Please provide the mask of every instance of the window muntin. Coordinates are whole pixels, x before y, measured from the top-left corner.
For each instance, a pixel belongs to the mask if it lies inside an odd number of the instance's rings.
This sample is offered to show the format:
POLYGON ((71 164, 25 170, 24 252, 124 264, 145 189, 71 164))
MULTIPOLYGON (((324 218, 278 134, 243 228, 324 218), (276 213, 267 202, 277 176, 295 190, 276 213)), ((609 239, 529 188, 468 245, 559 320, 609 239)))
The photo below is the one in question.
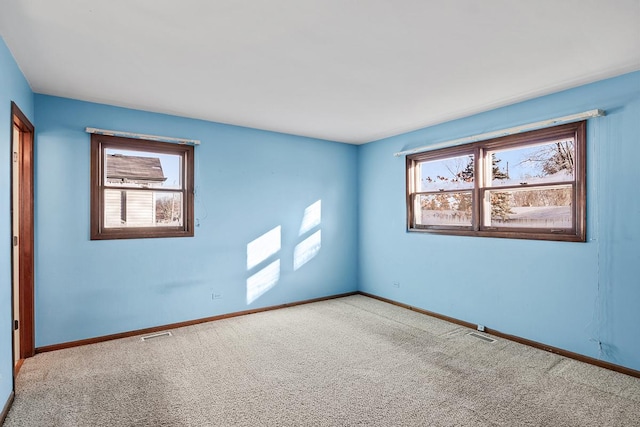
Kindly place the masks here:
POLYGON ((93 134, 92 139, 92 180, 91 239, 106 239, 193 236, 193 160, 194 150, 192 146, 174 144, 154 141, 140 140, 93 134))
POLYGON ((456 147, 411 155, 407 157, 407 206, 409 231, 422 231, 447 234, 575 241, 585 241, 585 121, 456 147))

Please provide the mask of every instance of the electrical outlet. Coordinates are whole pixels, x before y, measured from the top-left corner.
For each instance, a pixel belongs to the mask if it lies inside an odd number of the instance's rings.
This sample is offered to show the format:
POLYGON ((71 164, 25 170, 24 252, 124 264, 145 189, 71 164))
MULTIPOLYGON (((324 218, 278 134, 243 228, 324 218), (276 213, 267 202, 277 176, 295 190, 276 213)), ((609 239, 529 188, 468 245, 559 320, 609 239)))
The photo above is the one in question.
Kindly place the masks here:
POLYGON ((214 300, 218 299, 222 299, 222 294, 218 292, 213 292, 212 295, 212 299, 214 300))
POLYGON ((482 332, 485 331, 485 326, 483 325, 478 324, 477 326, 477 330, 482 332))
POLYGON ((395 282, 391 285, 395 288, 399 288, 400 287, 400 283, 399 282, 395 282))

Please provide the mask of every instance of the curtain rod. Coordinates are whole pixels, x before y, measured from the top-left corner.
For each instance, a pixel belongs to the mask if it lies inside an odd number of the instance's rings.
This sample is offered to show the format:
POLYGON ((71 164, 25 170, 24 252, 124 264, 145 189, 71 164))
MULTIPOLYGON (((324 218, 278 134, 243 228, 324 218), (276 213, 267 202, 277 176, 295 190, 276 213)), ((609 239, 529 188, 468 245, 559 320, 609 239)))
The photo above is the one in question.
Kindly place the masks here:
POLYGON ((419 147, 412 149, 394 153, 395 157, 422 152, 431 151, 437 149, 451 147, 465 144, 519 133, 543 128, 561 124, 576 122, 584 119, 605 116, 605 110, 595 109, 580 113, 536 122, 500 130, 470 136, 419 147))
POLYGON ((131 138, 138 139, 144 139, 163 142, 191 145, 200 145, 200 140, 187 139, 170 137, 136 133, 120 131, 100 129, 88 127, 84 130, 88 133, 111 136, 131 138))

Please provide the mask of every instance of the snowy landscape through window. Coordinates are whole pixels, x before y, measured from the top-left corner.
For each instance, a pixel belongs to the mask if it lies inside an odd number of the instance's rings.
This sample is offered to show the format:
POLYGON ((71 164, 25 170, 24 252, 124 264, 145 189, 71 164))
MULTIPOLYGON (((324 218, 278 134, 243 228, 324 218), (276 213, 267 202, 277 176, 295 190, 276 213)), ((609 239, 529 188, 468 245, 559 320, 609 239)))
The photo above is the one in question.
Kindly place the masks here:
POLYGON ((576 241, 585 241, 585 121, 444 149, 414 154, 407 157, 407 205, 409 230, 450 234, 576 241))

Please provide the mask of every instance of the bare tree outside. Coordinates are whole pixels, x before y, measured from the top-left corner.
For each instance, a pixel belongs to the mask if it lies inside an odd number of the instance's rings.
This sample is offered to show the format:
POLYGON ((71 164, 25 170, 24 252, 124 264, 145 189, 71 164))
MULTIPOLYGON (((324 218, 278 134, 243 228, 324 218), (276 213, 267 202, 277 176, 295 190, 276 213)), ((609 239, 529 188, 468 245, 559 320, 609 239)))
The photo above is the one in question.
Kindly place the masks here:
POLYGON ((467 226, 471 225, 472 215, 472 190, 474 185, 473 168, 473 156, 464 155, 444 159, 424 162, 421 167, 421 190, 433 193, 420 196, 420 208, 422 213, 420 220, 422 225, 450 225, 467 226))
POLYGON ((570 185, 560 185, 564 182, 572 181, 575 171, 575 145, 573 140, 561 140, 533 146, 524 147, 498 152, 497 156, 502 160, 506 161, 506 176, 498 176, 494 173, 494 185, 522 185, 523 189, 513 189, 506 192, 491 192, 492 212, 492 220, 503 226, 517 226, 521 225, 547 227, 558 227, 571 226, 571 211, 572 189, 570 185), (559 185, 545 188, 544 184, 558 183, 559 185), (509 205, 509 211, 505 211, 500 207, 509 205), (498 209, 494 209, 494 203, 498 203, 498 209), (532 187, 537 184, 544 186, 532 187), (523 186, 528 185, 528 189, 523 186))
POLYGON ((156 198, 156 223, 166 225, 181 224, 182 217, 181 202, 180 194, 169 193, 156 198))
POLYGON ((585 241, 586 205, 585 140, 586 122, 584 121, 450 147, 420 152, 407 156, 407 229, 447 234, 569 241, 585 241))

